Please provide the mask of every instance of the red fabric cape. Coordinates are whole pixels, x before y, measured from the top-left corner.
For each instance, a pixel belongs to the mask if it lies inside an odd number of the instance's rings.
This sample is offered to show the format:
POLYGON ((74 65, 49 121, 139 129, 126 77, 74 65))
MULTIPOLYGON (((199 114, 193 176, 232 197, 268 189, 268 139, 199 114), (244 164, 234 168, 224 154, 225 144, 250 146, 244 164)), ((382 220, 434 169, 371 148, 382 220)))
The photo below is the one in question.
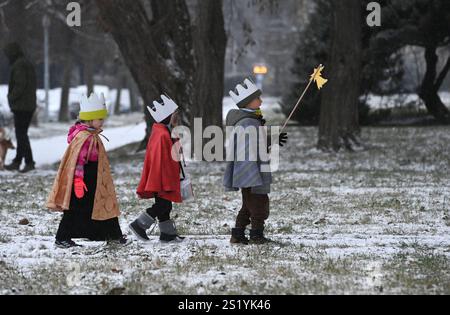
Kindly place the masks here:
POLYGON ((168 128, 163 124, 154 124, 147 148, 141 181, 137 190, 138 196, 143 199, 151 199, 157 196, 164 199, 177 203, 182 203, 180 183, 180 163, 172 158, 172 151, 173 143, 168 128))

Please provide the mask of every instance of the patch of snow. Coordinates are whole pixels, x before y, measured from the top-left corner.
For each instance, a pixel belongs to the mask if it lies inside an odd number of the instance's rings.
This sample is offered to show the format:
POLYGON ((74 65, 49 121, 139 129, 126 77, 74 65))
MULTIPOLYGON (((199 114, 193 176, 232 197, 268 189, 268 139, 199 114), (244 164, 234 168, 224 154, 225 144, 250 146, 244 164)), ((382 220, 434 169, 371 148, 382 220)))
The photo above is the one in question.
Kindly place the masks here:
MULTIPOLYGON (((59 162, 63 156, 67 148, 67 135, 59 136, 31 141, 34 159, 37 167, 40 167, 53 164, 59 162)), ((103 133, 109 140, 109 142, 102 138, 103 142, 107 151, 111 151, 129 144, 141 141, 145 135, 146 123, 140 123, 140 124, 117 128, 106 128, 103 133)), ((9 150, 6 159, 9 161, 15 157, 15 151, 9 150)))

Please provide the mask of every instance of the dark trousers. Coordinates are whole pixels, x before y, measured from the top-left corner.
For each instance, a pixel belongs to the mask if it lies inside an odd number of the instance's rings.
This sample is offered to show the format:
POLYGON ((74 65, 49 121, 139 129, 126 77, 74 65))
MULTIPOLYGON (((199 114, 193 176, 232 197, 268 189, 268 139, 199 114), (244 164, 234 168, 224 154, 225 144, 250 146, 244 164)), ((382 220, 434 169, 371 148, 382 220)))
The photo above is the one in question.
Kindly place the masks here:
POLYGON ((88 239, 92 241, 102 241, 119 240, 123 235, 120 227, 118 218, 114 218, 106 221, 96 221, 92 220, 93 207, 94 207, 97 184, 98 162, 90 162, 84 166, 84 181, 88 190, 82 199, 78 199, 75 195, 73 188, 72 193, 70 206, 70 210, 64 212, 56 237, 57 241, 66 241, 72 239, 88 239))
POLYGON ((236 222, 236 228, 246 228, 250 223, 253 230, 264 230, 265 222, 268 218, 270 213, 270 203, 268 195, 252 194, 251 188, 242 189, 243 206, 238 215, 236 222))
POLYGON ((173 208, 172 203, 173 202, 157 197, 155 199, 155 203, 151 208, 147 209, 147 213, 153 218, 155 219, 157 218, 159 222, 164 222, 170 220, 170 215, 173 208))
POLYGON ((25 164, 29 165, 34 163, 30 141, 28 135, 28 130, 30 126, 34 113, 35 112, 24 112, 14 111, 14 118, 15 130, 17 142, 17 150, 16 157, 14 160, 15 163, 22 163, 23 159, 25 159, 25 164))

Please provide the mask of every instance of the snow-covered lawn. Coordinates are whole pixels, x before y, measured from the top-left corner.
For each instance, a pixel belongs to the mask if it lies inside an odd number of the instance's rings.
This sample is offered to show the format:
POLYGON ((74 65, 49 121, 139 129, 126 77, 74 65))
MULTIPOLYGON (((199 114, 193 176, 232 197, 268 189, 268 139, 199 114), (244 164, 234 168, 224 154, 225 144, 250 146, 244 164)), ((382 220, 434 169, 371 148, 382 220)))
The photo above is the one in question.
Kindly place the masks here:
MULTIPOLYGON (((366 98, 362 96, 362 100, 365 100, 367 104, 370 108, 373 111, 381 109, 395 109, 407 107, 411 110, 417 111, 426 111, 425 105, 422 101, 417 94, 400 94, 388 96, 384 96, 369 94, 366 98)), ((439 95, 443 103, 450 109, 450 92, 440 92, 439 95)))
MULTIPOLYGON (((191 163, 190 168, 197 195, 197 202, 176 206, 173 214, 180 232, 189 237, 184 243, 173 245, 159 244, 156 233, 149 244, 135 242, 126 247, 107 246, 102 243, 83 242, 84 248, 72 250, 55 249, 52 242, 61 216, 44 210, 44 203, 55 175, 54 168, 42 169, 28 176, 0 173, 0 294, 28 293, 149 294, 341 294, 346 293, 365 294, 450 293, 450 128, 446 127, 414 128, 364 128, 362 138, 369 146, 365 151, 354 153, 327 154, 314 150, 317 129, 290 127, 290 146, 283 151, 281 170, 276 174, 271 201, 271 216, 267 224, 267 234, 279 243, 265 246, 233 246, 229 244, 229 232, 240 204, 239 193, 225 194, 220 186, 224 164, 191 163), (25 218, 30 221, 28 225, 20 225, 19 221, 25 218)), ((134 192, 140 177, 143 154, 134 155, 134 144, 110 153, 115 179, 123 213, 120 224, 128 235, 127 225, 152 202, 138 200, 134 192)))

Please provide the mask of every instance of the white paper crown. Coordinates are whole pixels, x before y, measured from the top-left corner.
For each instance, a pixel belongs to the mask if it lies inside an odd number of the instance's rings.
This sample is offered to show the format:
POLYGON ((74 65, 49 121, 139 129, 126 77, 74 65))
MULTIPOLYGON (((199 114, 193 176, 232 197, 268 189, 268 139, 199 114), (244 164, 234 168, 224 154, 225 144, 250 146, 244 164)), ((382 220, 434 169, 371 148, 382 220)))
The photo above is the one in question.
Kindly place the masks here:
POLYGON ((172 99, 165 95, 161 95, 162 104, 161 102, 155 101, 153 102, 153 106, 147 106, 148 110, 153 118, 157 123, 161 123, 163 121, 175 112, 178 108, 178 106, 172 99))
POLYGON ((105 97, 103 93, 101 93, 100 98, 96 93, 92 93, 89 98, 85 95, 83 94, 82 99, 81 97, 80 107, 82 112, 88 112, 92 111, 101 110, 105 108, 105 97))
POLYGON ((85 95, 82 96, 80 102, 80 119, 84 120, 88 120, 101 119, 106 118, 107 113, 105 97, 103 93, 101 93, 100 98, 96 93, 92 93, 89 98, 85 95))
POLYGON ((240 107, 242 107, 246 105, 255 98, 261 96, 262 92, 261 91, 251 80, 247 78, 244 82, 237 85, 235 90, 229 93, 235 103, 240 107))

